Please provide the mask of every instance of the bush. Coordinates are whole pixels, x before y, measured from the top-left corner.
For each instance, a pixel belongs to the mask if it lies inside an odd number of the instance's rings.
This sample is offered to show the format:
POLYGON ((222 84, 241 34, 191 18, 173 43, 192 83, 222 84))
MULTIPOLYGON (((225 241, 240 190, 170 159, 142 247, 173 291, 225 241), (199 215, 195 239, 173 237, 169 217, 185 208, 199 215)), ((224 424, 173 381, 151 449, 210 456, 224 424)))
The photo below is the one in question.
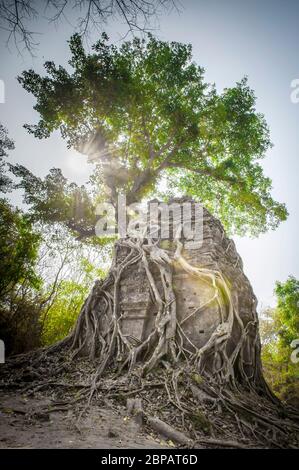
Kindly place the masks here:
POLYGON ((1 198, 0 203, 0 326, 0 338, 4 341, 7 355, 25 352, 40 345, 40 334, 41 328, 39 323, 40 305, 37 299, 37 293, 42 281, 36 272, 36 267, 40 237, 34 230, 28 218, 20 211, 14 208, 5 200, 1 198))
POLYGON ((290 275, 285 283, 276 283, 275 293, 277 298, 277 307, 272 309, 268 309, 262 313, 261 324, 261 334, 263 346, 262 351, 262 360, 266 379, 271 387, 278 396, 284 400, 299 408, 299 364, 291 361, 293 350, 292 344, 294 340, 299 339, 299 281, 290 275))
MULTIPOLYGON (((98 269, 87 258, 75 259, 73 265, 73 270, 68 279, 63 279, 56 288, 55 296, 49 306, 47 306, 41 316, 42 332, 42 344, 49 345, 62 339, 70 333, 76 321, 82 306, 91 289, 93 283, 96 278, 101 278, 105 276, 105 271, 98 269)), ((50 285, 50 290, 53 288, 50 285)))

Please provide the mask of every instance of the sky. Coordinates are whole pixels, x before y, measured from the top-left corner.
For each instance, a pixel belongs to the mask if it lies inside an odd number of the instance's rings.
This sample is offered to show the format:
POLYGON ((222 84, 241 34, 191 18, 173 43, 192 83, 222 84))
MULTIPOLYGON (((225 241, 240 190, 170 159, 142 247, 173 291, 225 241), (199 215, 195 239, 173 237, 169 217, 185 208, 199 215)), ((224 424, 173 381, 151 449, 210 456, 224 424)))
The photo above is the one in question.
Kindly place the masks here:
MULTIPOLYGON (((259 301, 259 310, 275 303, 273 292, 276 281, 285 281, 290 274, 299 278, 299 244, 297 240, 299 213, 298 183, 299 165, 299 105, 291 101, 291 82, 299 77, 299 59, 298 55, 299 33, 299 0, 182 0, 178 11, 160 15, 159 25, 153 33, 161 39, 192 44, 194 60, 206 70, 205 77, 208 82, 215 83, 219 93, 223 88, 232 86, 246 74, 257 97, 257 110, 264 114, 269 125, 273 144, 262 163, 266 175, 273 179, 273 198, 286 203, 290 215, 288 219, 275 230, 254 239, 234 237, 237 248, 243 260, 245 272, 251 282, 259 301)), ((42 63, 47 60, 53 60, 58 64, 65 65, 69 57, 67 42, 73 30, 71 24, 49 25, 44 17, 32 24, 32 28, 43 33, 38 36, 39 45, 33 58, 28 53, 18 54, 12 44, 7 49, 5 32, 0 31, 0 78, 5 86, 5 102, 0 104, 0 121, 8 128, 10 136, 15 140, 16 149, 10 154, 10 161, 23 164, 37 175, 44 176, 52 166, 61 168, 67 177, 81 184, 87 181, 92 168, 86 161, 86 157, 66 148, 66 144, 57 132, 45 140, 38 140, 23 129, 23 123, 36 123, 39 115, 33 110, 34 100, 17 82, 16 78, 24 69, 32 68, 39 73, 43 72, 42 63)), ((103 27, 114 43, 119 44, 123 39, 126 29, 122 22, 114 21, 103 27)), ((99 34, 95 32, 91 35, 89 42, 95 41, 99 34)), ((15 202, 20 203, 18 195, 15 202)))

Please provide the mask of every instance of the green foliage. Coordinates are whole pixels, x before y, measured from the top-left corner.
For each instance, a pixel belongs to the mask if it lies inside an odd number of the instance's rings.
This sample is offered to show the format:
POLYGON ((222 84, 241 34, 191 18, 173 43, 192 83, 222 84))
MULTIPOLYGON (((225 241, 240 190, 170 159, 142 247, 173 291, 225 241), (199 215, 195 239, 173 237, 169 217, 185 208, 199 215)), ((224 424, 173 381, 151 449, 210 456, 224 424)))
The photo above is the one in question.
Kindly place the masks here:
POLYGON ((56 224, 50 228, 40 223, 33 226, 26 215, 20 211, 11 207, 6 201, 0 199, 0 255, 1 259, 0 272, 0 338, 5 341, 7 355, 21 353, 38 347, 42 344, 49 344, 66 336, 73 325, 95 279, 104 276, 103 269, 96 268, 100 258, 102 267, 106 264, 109 254, 107 250, 84 246, 56 224))
POLYGON ((38 292, 24 283, 20 286, 16 287, 8 292, 5 297, 0 299, 0 339, 4 341, 5 347, 6 355, 17 354, 26 352, 41 346, 41 326, 40 322, 41 304, 41 299, 38 292))
POLYGON ((64 280, 61 284, 53 302, 51 306, 42 317, 41 320, 43 326, 42 337, 42 341, 45 345, 54 343, 56 341, 63 339, 71 330, 77 318, 81 308, 88 294, 89 286, 79 284, 70 280, 64 280))
POLYGON ((2 160, 8 156, 7 151, 14 149, 14 142, 8 137, 8 133, 5 127, 0 123, 0 192, 5 193, 12 189, 12 182, 10 178, 7 174, 7 167, 5 161, 2 160))
MULTIPOLYGON (((200 102, 203 98, 204 85, 202 76, 203 70, 191 62, 191 47, 182 44, 161 42, 151 37, 147 43, 136 38, 131 42, 126 42, 117 49, 114 45, 109 45, 107 36, 103 34, 101 39, 93 46, 94 54, 85 54, 80 35, 74 35, 70 41, 71 59, 69 63, 74 70, 72 75, 62 66, 56 67, 53 62, 45 62, 48 77, 41 77, 32 70, 23 73, 19 80, 27 90, 34 94, 37 99, 36 110, 42 115, 39 124, 35 126, 26 126, 31 133, 40 138, 49 136, 53 130, 58 128, 71 146, 95 128, 101 127, 104 135, 114 142, 119 141, 120 137, 130 137, 130 156, 141 157, 143 161, 147 160, 148 145, 144 137, 143 120, 145 120, 154 146, 159 150, 161 145, 167 142, 169 135, 173 133, 173 143, 179 142, 184 139, 193 140, 198 133, 198 107, 203 107, 200 102)), ((127 141, 121 146, 125 153, 127 141)))
MULTIPOLYGON (((104 277, 105 273, 102 269, 98 269, 87 259, 81 258, 77 264, 77 268, 80 272, 80 277, 75 280, 71 278, 62 280, 59 285, 55 293, 55 296, 49 307, 45 309, 41 317, 42 329, 42 341, 44 345, 51 344, 62 339, 69 334, 74 325, 83 304, 88 295, 93 283, 95 279, 104 277)), ((49 286, 49 290, 52 291, 52 286, 49 286)))
POLYGON ((40 345, 40 327, 38 322, 40 310, 40 305, 35 293, 41 288, 41 280, 36 271, 40 236, 36 233, 27 217, 20 211, 13 208, 5 199, 0 199, 0 325, 0 338, 5 342, 7 354, 24 352, 40 345))
MULTIPOLYGON (((28 217, 21 211, 12 207, 5 198, 0 198, 0 327, 0 338, 5 341, 6 354, 23 352, 40 345, 40 329, 39 321, 40 306, 35 294, 41 286, 41 279, 36 271, 40 238, 34 229, 28 217)), ((0 123, 0 193, 8 193, 14 186, 8 173, 9 167, 4 159, 8 156, 8 151, 14 149, 14 143, 8 136, 7 130, 0 123)))
POLYGON ((287 281, 284 283, 277 282, 275 291, 278 300, 277 309, 277 320, 279 323, 279 338, 282 347, 288 347, 292 341, 299 338, 299 281, 293 277, 289 277, 287 281))
POLYGON ((65 337, 73 326, 81 308, 95 280, 105 276, 105 268, 110 260, 110 253, 108 249, 85 244, 77 240, 65 229, 58 224, 42 224, 39 229, 43 236, 43 242, 39 253, 38 272, 45 281, 42 290, 43 306, 40 317, 43 344, 50 344, 65 337))
POLYGON ((30 206, 29 215, 31 220, 35 222, 38 221, 44 223, 63 223, 70 229, 81 233, 82 236, 87 236, 94 233, 94 228, 96 221, 94 207, 89 194, 84 186, 79 187, 74 183, 69 183, 62 173, 60 169, 55 168, 51 169, 48 175, 44 179, 34 176, 28 169, 21 165, 16 164, 10 168, 14 175, 21 179, 21 183, 15 185, 16 188, 21 188, 25 190, 24 202, 30 206))
POLYGON ((299 340, 299 281, 291 276, 283 283, 277 281, 275 291, 277 298, 277 307, 273 309, 269 309, 263 312, 261 323, 261 333, 263 345, 262 353, 262 357, 266 378, 275 392, 283 398, 291 401, 295 400, 299 403, 299 363, 292 362, 291 357, 293 351, 292 342, 297 339, 299 340))
MULTIPOLYGON (((83 218, 82 214, 93 216, 88 204, 88 196, 84 197, 84 189, 68 183, 59 170, 52 170, 44 180, 36 177, 21 165, 11 165, 10 168, 15 175, 22 178, 26 202, 31 205, 31 210, 25 214, 12 206, 4 198, 0 200, 0 338, 5 342, 7 354, 21 353, 40 346, 42 341, 48 344, 65 336, 73 325, 80 309, 95 278, 103 276, 103 271, 95 268, 100 254, 102 264, 105 264, 104 249, 94 248, 91 243, 89 247, 83 246, 70 235, 68 230, 63 229, 54 221, 81 224, 83 218), (45 224, 45 220, 50 221, 52 225, 45 224)), ((7 137, 7 132, 0 124, 0 159, 7 156, 7 151, 14 148, 13 142, 7 137)), ((0 191, 5 192, 12 188, 12 182, 6 175, 6 166, 0 162, 0 191)))
MULTIPOLYGON (((36 97, 35 108, 40 115, 39 124, 24 126, 38 138, 45 138, 58 128, 69 145, 88 155, 105 155, 100 162, 98 197, 103 198, 105 193, 114 203, 119 192, 126 192, 129 202, 134 202, 155 191, 161 177, 167 175, 171 186, 176 190, 186 193, 203 202, 215 215, 220 217, 226 228, 241 234, 247 232, 256 235, 276 226, 287 217, 286 207, 271 198, 271 180, 265 177, 258 161, 264 157, 270 146, 269 132, 264 117, 255 110, 255 97, 245 78, 232 87, 218 94, 215 88, 204 82, 203 69, 193 62, 191 46, 173 42, 163 42, 149 36, 147 41, 135 38, 130 42, 125 42, 118 48, 110 43, 104 33, 93 47, 93 52, 89 54, 84 50, 80 36, 75 34, 70 41, 71 58, 69 62, 70 70, 49 62, 44 63, 47 75, 43 77, 32 70, 23 72, 19 79, 24 88, 36 97)), ((70 219, 69 208, 69 188, 64 187, 59 213, 50 213, 50 217, 70 219)), ((87 212, 86 225, 90 228, 90 219, 87 212)), ((21 174, 21 184, 26 188, 26 182, 21 174)))
POLYGON ((0 297, 2 298, 8 292, 18 285, 26 282, 30 286, 35 288, 39 286, 40 280, 35 271, 35 267, 37 258, 40 238, 38 234, 34 232, 31 224, 27 217, 20 211, 11 207, 5 200, 1 199, 0 202, 0 257, 1 261, 0 266, 0 297))

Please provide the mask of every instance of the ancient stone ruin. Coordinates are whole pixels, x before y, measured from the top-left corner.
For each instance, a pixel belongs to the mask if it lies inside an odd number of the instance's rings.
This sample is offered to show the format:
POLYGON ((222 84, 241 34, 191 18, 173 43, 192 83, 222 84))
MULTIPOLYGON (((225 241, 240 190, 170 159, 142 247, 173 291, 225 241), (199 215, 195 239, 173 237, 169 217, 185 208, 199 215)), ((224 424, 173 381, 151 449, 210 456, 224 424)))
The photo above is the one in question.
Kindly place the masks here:
MULTIPOLYGON (((236 250, 235 243, 227 237, 221 223, 203 207, 202 242, 198 242, 195 247, 189 242, 190 247, 188 250, 188 240, 181 239, 184 247, 182 253, 184 259, 193 266, 221 272, 228 282, 234 302, 237 303, 240 317, 246 323, 255 320, 255 314, 256 300, 249 282, 243 271, 242 261, 236 250)), ((173 267, 173 284, 177 307, 177 320, 180 324, 186 336, 185 341, 185 347, 192 350, 191 343, 200 348, 208 342, 212 334, 222 321, 219 306, 216 299, 212 300, 214 296, 214 287, 205 281, 185 272, 183 268, 174 262, 173 267)), ((157 312, 157 307, 153 301, 146 273, 141 260, 137 265, 133 265, 127 272, 120 282, 120 303, 121 329, 123 333, 133 345, 139 344, 146 339, 152 330, 157 312)), ((161 240, 159 246, 173 255, 176 248, 172 232, 170 227, 171 240, 161 240)), ((127 250, 125 248, 117 252, 116 264, 120 263, 126 255, 127 250)), ((158 288, 162 294, 161 282, 158 271, 154 270, 158 288)), ((186 199, 172 200, 171 204, 186 202, 186 199)))
MULTIPOLYGON (((182 215, 184 202, 191 202, 190 221, 195 224, 196 203, 185 198, 170 201, 169 204, 177 203, 182 210, 171 214, 169 236, 163 238, 159 217, 155 233, 139 238, 121 238, 116 241, 114 259, 107 277, 104 281, 97 280, 82 308, 75 327, 68 337, 43 351, 32 355, 32 365, 43 370, 50 365, 57 380, 49 380, 49 387, 80 390, 81 399, 87 400, 88 406, 94 398, 102 404, 109 397, 122 406, 126 400, 128 414, 136 416, 157 432, 187 447, 193 442, 233 447, 247 445, 283 447, 298 446, 298 413, 285 409, 266 384, 262 372, 256 300, 233 241, 227 237, 220 222, 202 207, 201 236, 195 240, 177 227, 186 223, 182 215), (59 380, 56 376, 61 369, 61 359, 69 361, 64 365, 75 372, 59 380), (83 357, 79 384, 76 380, 79 355, 83 357), (205 439, 212 429, 216 439, 205 439), (87 362, 87 383, 82 383, 87 362), (91 382, 89 375, 90 366, 93 372, 91 382)), ((150 215, 148 223, 150 229, 152 219, 150 215)))
POLYGON ((184 205, 189 204, 191 225, 196 223, 197 203, 187 198, 170 200, 168 205, 177 204, 180 209, 170 219, 170 229, 167 237, 163 237, 163 231, 158 218, 154 223, 155 231, 151 229, 152 219, 150 214, 143 238, 121 238, 116 242, 114 259, 110 272, 104 282, 97 281, 82 309, 74 332, 65 341, 77 355, 88 355, 99 360, 98 378, 112 364, 122 370, 127 367, 131 371, 138 362, 142 367, 142 374, 146 374, 162 361, 177 364, 184 360, 202 373, 221 383, 241 384, 248 388, 256 387, 268 390, 262 375, 260 357, 260 344, 256 300, 249 282, 243 272, 242 263, 232 240, 228 239, 220 222, 211 215, 206 209, 202 207, 201 230, 202 238, 193 240, 190 231, 185 235, 186 220, 183 216, 184 205))
POLYGON ((173 215, 170 211, 170 228, 168 237, 161 237, 159 224, 154 236, 146 236, 142 239, 120 239, 116 242, 113 266, 104 283, 97 282, 81 311, 76 329, 71 337, 72 347, 77 353, 100 357, 100 374, 112 361, 133 368, 137 361, 144 363, 144 369, 150 370, 162 359, 175 363, 187 357, 198 367, 226 382, 231 379, 247 383, 262 383, 259 354, 260 346, 256 308, 256 300, 249 282, 243 272, 242 263, 232 240, 228 239, 220 222, 211 215, 206 209, 202 207, 201 228, 201 238, 193 240, 185 236, 182 228, 186 222, 183 213, 183 205, 189 203, 191 226, 195 223, 195 216, 198 206, 194 201, 184 198, 170 201, 169 205, 177 204, 181 210, 173 215))

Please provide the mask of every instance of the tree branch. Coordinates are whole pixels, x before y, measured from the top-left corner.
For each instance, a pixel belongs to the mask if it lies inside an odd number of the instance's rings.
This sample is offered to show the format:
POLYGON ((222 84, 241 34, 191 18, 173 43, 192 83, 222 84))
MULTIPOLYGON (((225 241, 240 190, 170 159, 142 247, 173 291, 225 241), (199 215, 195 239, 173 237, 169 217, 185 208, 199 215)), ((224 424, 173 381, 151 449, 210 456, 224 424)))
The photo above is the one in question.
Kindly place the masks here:
POLYGON ((19 43, 23 42, 27 50, 31 53, 38 43, 34 42, 34 36, 41 33, 31 30, 30 25, 33 19, 42 16, 44 10, 48 10, 50 15, 48 19, 49 22, 58 22, 62 16, 68 22, 68 16, 72 15, 73 11, 77 12, 77 24, 74 30, 83 35, 88 35, 92 28, 100 29, 107 20, 111 18, 119 18, 124 20, 127 25, 130 33, 136 30, 143 31, 149 31, 151 19, 158 17, 160 7, 166 11, 169 11, 174 8, 178 11, 175 0, 45 0, 37 2, 37 0, 0 0, 0 28, 8 32, 7 44, 13 38, 16 47, 19 51, 19 43))
POLYGON ((75 232, 77 232, 78 235, 76 239, 79 240, 83 240, 81 239, 88 238, 94 236, 95 236, 95 227, 89 228, 83 228, 82 225, 75 223, 77 222, 72 221, 68 221, 67 223, 66 221, 66 226, 71 230, 75 232))
POLYGON ((200 169, 189 168, 184 164, 177 162, 166 161, 164 165, 164 168, 180 168, 203 176, 206 175, 211 177, 218 181, 224 182, 228 183, 232 185, 239 184, 237 185, 243 186, 245 183, 241 180, 235 177, 233 177, 225 175, 221 175, 216 172, 216 169, 207 167, 200 169))

